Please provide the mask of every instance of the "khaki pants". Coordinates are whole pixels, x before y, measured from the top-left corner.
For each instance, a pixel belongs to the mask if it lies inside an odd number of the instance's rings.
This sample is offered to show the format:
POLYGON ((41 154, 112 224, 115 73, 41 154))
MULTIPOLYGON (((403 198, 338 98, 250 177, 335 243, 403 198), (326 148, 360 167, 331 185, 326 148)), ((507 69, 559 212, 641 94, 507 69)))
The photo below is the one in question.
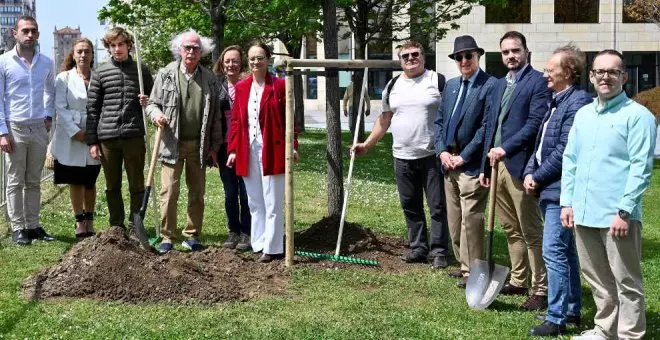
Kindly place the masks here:
POLYGON ((630 220, 628 236, 618 238, 608 235, 609 228, 594 228, 582 226, 576 226, 576 244, 581 268, 586 281, 590 285, 597 310, 594 319, 596 330, 609 339, 640 339, 644 336, 646 328, 644 289, 641 268, 641 235, 642 227, 641 222, 630 220))
POLYGON ((547 295, 547 277, 545 265, 542 255, 543 223, 537 197, 525 194, 522 181, 512 177, 502 161, 499 167, 498 185, 496 199, 496 212, 501 220, 503 229, 506 233, 511 264, 511 284, 520 287, 528 287, 528 268, 531 268, 532 280, 532 294, 547 295))
MULTIPOLYGON (((106 181, 106 196, 109 213, 109 220, 110 226, 124 226, 125 214, 124 205, 121 192, 122 180, 122 163, 126 169, 126 172, 129 186, 130 200, 130 214, 138 213, 144 196, 144 169, 146 148, 143 137, 134 137, 130 138, 117 138, 100 142, 102 152, 101 161, 106 181)), ((129 224, 132 224, 131 219, 129 215, 129 224)))
POLYGON ((465 275, 469 274, 470 264, 477 259, 483 259, 484 227, 484 217, 488 196, 488 190, 480 185, 477 177, 470 176, 459 170, 446 170, 444 177, 444 187, 446 199, 448 224, 455 258, 459 261, 461 270, 465 275))
POLYGON ((172 164, 162 163, 161 176, 161 182, 160 203, 162 234, 164 238, 170 239, 175 238, 177 227, 177 204, 180 192, 180 179, 185 166, 185 174, 186 184, 188 191, 187 214, 187 223, 185 228, 181 234, 186 238, 196 238, 201 234, 204 210, 205 178, 205 169, 201 165, 199 157, 199 141, 181 141, 178 146, 179 152, 179 158, 176 164, 172 164))
POLYGON ((48 142, 48 133, 43 119, 39 119, 23 123, 9 123, 9 133, 13 139, 13 152, 7 154, 7 185, 6 189, 7 209, 12 231, 39 228, 40 198, 40 191, 41 175, 44 164, 48 142))

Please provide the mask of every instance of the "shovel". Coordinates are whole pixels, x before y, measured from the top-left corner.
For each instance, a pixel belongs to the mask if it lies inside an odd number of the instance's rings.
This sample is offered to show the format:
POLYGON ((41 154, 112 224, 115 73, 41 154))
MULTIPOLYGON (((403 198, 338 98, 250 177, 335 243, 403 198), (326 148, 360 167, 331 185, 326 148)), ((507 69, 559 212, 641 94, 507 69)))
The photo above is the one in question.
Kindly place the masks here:
POLYGON ((489 194, 489 205, 486 246, 486 261, 475 259, 470 266, 470 274, 466 286, 466 300, 470 308, 479 310, 487 308, 495 299, 504 285, 507 276, 509 272, 509 268, 494 263, 492 256, 493 233, 498 172, 498 162, 496 162, 491 169, 491 177, 490 182, 491 188, 489 194))
POLYGON ((137 237, 142 248, 146 249, 150 249, 151 245, 143 222, 148 204, 153 182, 158 153, 163 131, 163 127, 158 127, 150 161, 150 165, 147 180, 147 186, 146 186, 141 207, 138 213, 134 213, 132 217, 133 224, 137 237))

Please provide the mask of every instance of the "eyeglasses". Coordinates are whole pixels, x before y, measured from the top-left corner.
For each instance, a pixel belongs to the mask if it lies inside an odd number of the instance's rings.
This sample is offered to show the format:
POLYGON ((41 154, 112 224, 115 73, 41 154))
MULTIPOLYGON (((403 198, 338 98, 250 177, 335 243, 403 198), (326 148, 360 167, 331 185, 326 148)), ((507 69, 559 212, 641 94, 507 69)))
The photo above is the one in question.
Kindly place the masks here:
POLYGON ((256 62, 254 61, 259 62, 260 62, 266 59, 266 57, 264 56, 251 56, 253 57, 249 57, 249 61, 256 62))
POLYGON ((624 71, 617 69, 595 69, 591 70, 591 72, 594 77, 598 79, 600 79, 604 78, 606 74, 610 77, 615 78, 619 78, 624 72, 624 71))
POLYGON ((182 49, 187 52, 199 52, 201 49, 201 47, 193 45, 186 45, 182 46, 182 49))
POLYGON ((401 58, 404 60, 407 60, 411 58, 418 58, 420 56, 420 52, 411 52, 413 53, 409 53, 401 54, 401 58))
POLYGON ((462 62, 463 59, 469 60, 473 59, 474 56, 472 52, 468 52, 470 53, 460 54, 456 54, 454 57, 454 59, 458 62, 462 62))
POLYGON ((552 69, 544 68, 543 71, 544 73, 549 74, 554 72, 554 69, 552 69))

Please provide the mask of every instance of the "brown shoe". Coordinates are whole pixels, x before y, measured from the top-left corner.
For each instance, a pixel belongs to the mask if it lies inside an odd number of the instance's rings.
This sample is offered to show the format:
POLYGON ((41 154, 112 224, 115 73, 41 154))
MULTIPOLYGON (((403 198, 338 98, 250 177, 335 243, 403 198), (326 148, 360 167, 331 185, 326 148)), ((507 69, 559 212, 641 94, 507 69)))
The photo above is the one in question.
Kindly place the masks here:
POLYGON ((448 276, 454 278, 462 278, 463 276, 463 272, 460 270, 452 270, 448 272, 448 276))
POLYGON ((274 260, 283 258, 283 254, 269 254, 263 253, 261 257, 258 260, 258 262, 263 263, 268 263, 273 261, 274 260))
POLYGON ((513 285, 509 283, 506 283, 502 288, 500 293, 504 295, 520 295, 527 296, 528 294, 528 289, 524 287, 520 287, 513 285))
POLYGON ((540 295, 534 294, 522 304, 520 308, 527 311, 536 311, 546 309, 548 305, 547 300, 547 296, 540 295))

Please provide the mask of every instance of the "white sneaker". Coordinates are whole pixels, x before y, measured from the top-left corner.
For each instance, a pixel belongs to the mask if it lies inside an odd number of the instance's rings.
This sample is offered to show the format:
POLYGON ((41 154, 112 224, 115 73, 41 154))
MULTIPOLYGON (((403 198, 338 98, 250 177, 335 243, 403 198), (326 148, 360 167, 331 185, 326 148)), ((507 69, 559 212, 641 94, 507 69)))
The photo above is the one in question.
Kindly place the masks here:
POLYGON ((583 332, 578 336, 573 336, 569 339, 576 340, 607 340, 607 338, 603 337, 596 329, 592 329, 583 332))

